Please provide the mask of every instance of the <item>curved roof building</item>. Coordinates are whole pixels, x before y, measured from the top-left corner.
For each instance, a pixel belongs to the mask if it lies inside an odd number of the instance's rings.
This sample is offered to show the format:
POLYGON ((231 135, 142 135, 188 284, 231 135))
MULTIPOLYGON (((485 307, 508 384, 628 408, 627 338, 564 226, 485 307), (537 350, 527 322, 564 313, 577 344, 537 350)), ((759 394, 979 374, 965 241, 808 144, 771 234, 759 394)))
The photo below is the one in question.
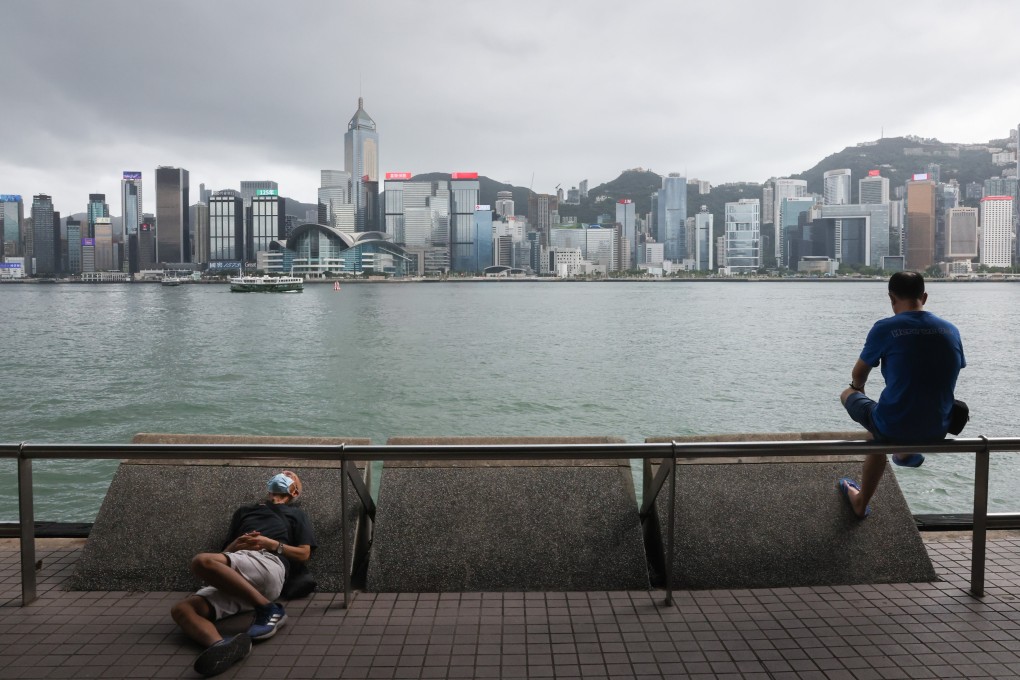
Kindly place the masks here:
POLYGON ((307 223, 295 228, 286 240, 283 269, 296 276, 311 277, 321 277, 328 273, 384 273, 399 277, 417 274, 417 259, 399 246, 391 242, 386 234, 378 231, 347 233, 326 225, 307 223))

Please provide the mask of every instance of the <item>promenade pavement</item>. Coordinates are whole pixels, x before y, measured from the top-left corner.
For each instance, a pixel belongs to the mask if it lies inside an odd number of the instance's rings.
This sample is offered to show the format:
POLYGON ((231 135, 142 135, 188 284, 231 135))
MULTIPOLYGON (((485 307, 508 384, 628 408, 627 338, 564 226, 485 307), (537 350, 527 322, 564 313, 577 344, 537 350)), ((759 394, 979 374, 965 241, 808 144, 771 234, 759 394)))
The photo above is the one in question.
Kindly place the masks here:
MULTIPOLYGON (((219 678, 729 678, 862 680, 904 678, 1020 678, 1020 533, 994 533, 989 543, 985 598, 969 596, 970 535, 925 534, 925 542, 941 581, 930 583, 773 589, 677 591, 673 607, 663 605, 663 591, 407 594, 359 593, 349 609, 341 608, 342 595, 323 593, 287 605, 289 621, 273 639, 257 644, 248 658, 219 678)), ((79 556, 82 542, 38 542, 39 601, 21 608, 17 541, 0 541, 0 678, 196 678, 192 665, 198 649, 180 634, 169 618, 169 609, 182 593, 70 592, 62 590, 79 556)), ((248 622, 235 619, 233 626, 244 628, 248 622)))

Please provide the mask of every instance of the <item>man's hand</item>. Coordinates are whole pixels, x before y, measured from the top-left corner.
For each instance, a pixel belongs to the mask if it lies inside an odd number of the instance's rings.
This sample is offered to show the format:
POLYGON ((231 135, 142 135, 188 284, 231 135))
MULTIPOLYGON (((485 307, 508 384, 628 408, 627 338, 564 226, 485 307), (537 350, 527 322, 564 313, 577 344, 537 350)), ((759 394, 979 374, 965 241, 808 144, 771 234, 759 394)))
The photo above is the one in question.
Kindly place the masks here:
POLYGON ((227 552, 235 552, 241 550, 257 550, 268 549, 271 545, 275 546, 275 541, 262 535, 257 531, 252 531, 244 534, 235 539, 226 549, 227 552))

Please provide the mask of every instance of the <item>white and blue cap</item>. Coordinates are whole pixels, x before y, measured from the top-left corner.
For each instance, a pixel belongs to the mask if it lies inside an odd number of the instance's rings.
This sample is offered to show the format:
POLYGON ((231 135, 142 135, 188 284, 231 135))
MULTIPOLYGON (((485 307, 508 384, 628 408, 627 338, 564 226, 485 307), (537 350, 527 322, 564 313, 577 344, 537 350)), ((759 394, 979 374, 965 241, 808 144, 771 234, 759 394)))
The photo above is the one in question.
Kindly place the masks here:
POLYGON ((294 485, 294 479, 283 473, 279 473, 272 477, 267 483, 267 488, 269 493, 283 494, 292 495, 291 487, 294 485))

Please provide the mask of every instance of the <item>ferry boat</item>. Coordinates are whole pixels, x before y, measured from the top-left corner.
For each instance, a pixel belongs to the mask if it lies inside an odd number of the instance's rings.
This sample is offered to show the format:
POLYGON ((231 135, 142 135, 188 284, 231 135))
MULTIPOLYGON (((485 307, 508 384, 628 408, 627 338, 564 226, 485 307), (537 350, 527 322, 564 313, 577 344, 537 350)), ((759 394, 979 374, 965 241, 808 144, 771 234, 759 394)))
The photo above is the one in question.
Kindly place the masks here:
POLYGON ((230 279, 230 292, 301 292, 303 288, 303 279, 292 276, 274 276, 265 275, 261 276, 241 276, 230 279))
POLYGON ((161 285, 169 287, 181 285, 181 281, 178 277, 164 276, 161 281, 161 285))

